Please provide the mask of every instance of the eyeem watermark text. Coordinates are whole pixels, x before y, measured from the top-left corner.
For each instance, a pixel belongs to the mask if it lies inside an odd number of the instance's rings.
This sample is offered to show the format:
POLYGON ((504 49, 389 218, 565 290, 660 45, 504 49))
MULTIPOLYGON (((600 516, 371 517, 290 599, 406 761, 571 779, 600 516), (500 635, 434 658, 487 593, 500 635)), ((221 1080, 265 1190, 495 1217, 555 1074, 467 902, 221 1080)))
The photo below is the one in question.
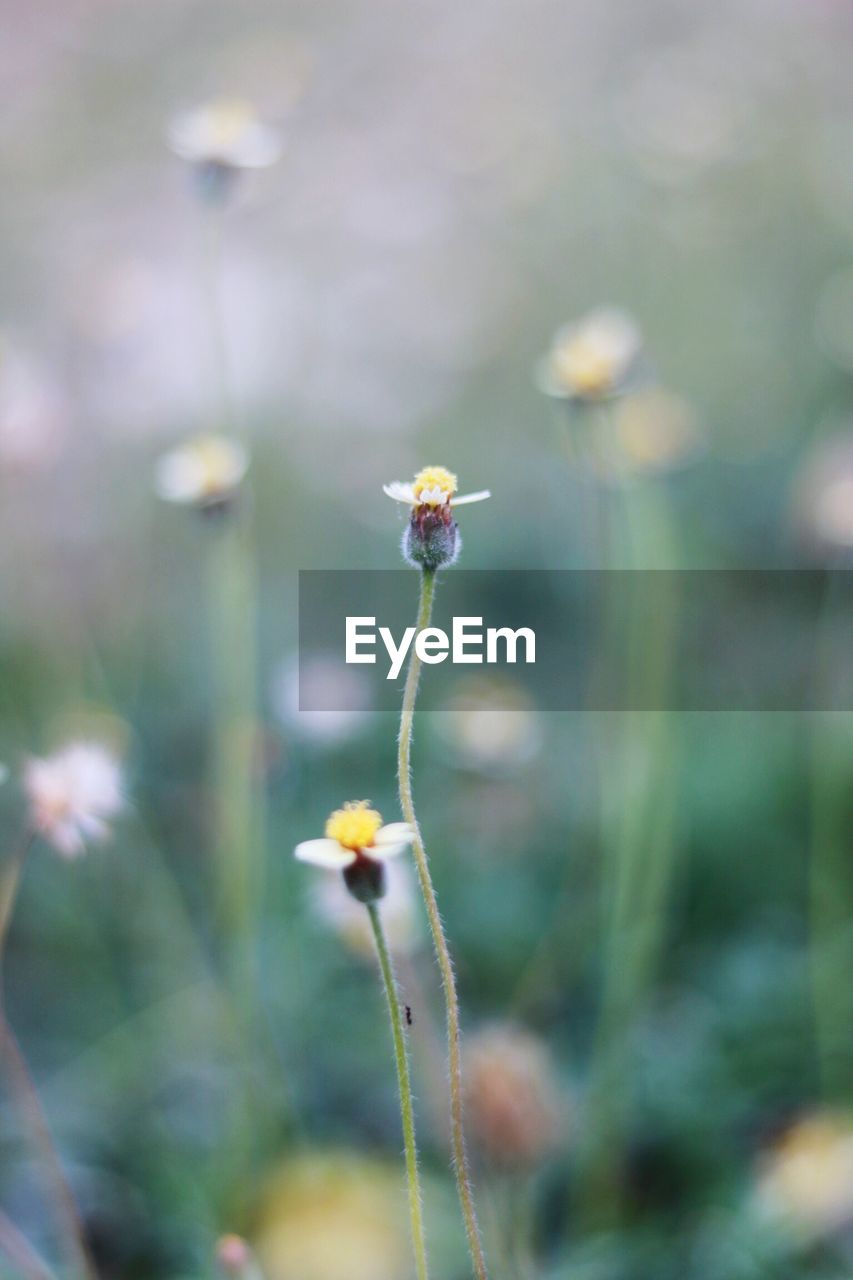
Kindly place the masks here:
POLYGON ((377 664, 378 640, 384 646, 389 662, 386 679, 393 680, 399 676, 412 644, 417 657, 425 664, 439 664, 449 659, 454 665, 475 664, 516 664, 519 660, 519 648, 523 650, 525 664, 535 664, 536 637, 532 628, 484 627, 482 616, 454 616, 450 636, 440 627, 428 627, 419 631, 413 626, 405 628, 398 644, 389 627, 381 626, 376 628, 376 616, 347 616, 345 626, 345 660, 347 664, 377 664))

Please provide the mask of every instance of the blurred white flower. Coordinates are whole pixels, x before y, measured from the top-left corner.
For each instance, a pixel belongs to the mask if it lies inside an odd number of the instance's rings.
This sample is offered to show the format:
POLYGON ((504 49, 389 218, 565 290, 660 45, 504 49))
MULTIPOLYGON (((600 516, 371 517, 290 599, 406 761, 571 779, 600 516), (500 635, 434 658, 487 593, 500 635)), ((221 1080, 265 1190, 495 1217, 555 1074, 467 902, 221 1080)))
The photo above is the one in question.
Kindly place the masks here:
POLYGON ((823 546, 839 550, 853 549, 853 431, 835 433, 820 441, 805 464, 798 479, 795 498, 796 513, 799 525, 808 535, 823 546))
POLYGON ((325 837, 299 843, 294 852, 297 859, 330 869, 343 870, 362 860, 381 863, 398 856, 408 848, 414 836, 412 828, 406 823, 395 823, 383 825, 381 816, 366 800, 347 802, 342 809, 333 812, 325 824, 325 837))
POLYGON ((245 448, 235 440, 213 435, 198 436, 186 444, 162 456, 157 463, 155 485, 158 496, 167 501, 204 507, 215 506, 228 500, 234 493, 245 475, 249 465, 249 455, 245 448))
MULTIPOLYGON (((375 950, 372 930, 368 916, 359 902, 352 896, 339 875, 331 874, 323 877, 313 886, 312 903, 317 915, 334 930, 352 951, 365 958, 373 957, 375 950)), ((414 879, 410 866, 404 861, 394 860, 386 865, 386 892, 382 900, 382 919, 387 941, 391 950, 399 954, 410 952, 417 944, 420 934, 414 879)))
POLYGON ((600 401, 623 391, 636 369, 642 350, 642 339, 637 325, 627 313, 615 308, 601 308, 593 311, 576 323, 564 326, 555 334, 549 351, 537 369, 537 383, 543 392, 556 398, 584 401, 600 401))
POLYGON ((196 165, 217 167, 228 170, 264 168, 274 164, 281 155, 282 144, 279 132, 261 121, 251 103, 241 99, 220 99, 199 106, 176 116, 169 127, 168 136, 171 149, 181 158, 196 165))
POLYGON ((115 756, 105 746, 88 742, 75 742, 48 758, 31 758, 25 766, 23 783, 30 807, 30 821, 34 830, 52 844, 60 854, 71 859, 83 852, 87 841, 102 841, 110 835, 108 821, 119 813, 124 805, 121 768, 115 756))
POLYGON ((344 667, 332 657, 317 656, 300 659, 288 659, 281 663, 274 677, 272 689, 272 705, 282 722, 304 738, 326 747, 338 746, 356 736, 367 721, 370 705, 370 683, 363 673, 350 667, 344 667), (308 704, 322 696, 322 702, 330 709, 318 710, 300 710, 300 696, 308 704))
POLYGON ((853 1115, 840 1113, 818 1112, 804 1117, 792 1126, 762 1159, 756 1187, 756 1201, 759 1212, 776 1222, 780 1221, 807 1237, 813 1238, 834 1232, 853 1222, 853 1115))
POLYGON ((508 681, 461 682, 453 694, 447 709, 435 714, 432 719, 437 732, 451 748, 463 766, 486 773, 501 772, 520 767, 535 756, 542 743, 541 725, 532 702, 522 688, 508 681))
POLYGON ((69 420, 68 409, 55 381, 34 357, 0 334, 0 461, 5 466, 17 469, 38 467, 51 462, 60 450, 69 420))

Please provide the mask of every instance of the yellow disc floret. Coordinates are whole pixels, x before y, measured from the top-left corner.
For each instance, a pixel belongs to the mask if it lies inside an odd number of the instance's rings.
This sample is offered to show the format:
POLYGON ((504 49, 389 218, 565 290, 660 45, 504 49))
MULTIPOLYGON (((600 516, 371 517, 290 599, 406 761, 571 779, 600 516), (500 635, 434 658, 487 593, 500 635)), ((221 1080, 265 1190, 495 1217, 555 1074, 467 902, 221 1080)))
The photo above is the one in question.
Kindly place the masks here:
POLYGON ((457 477, 441 466, 426 466, 416 476, 413 483, 413 493, 416 501, 421 505, 440 506, 449 501, 457 489, 457 477))
POLYGON ((245 130, 255 122, 256 116, 254 109, 248 102, 238 99, 229 99, 214 103, 209 109, 209 120, 212 143, 216 146, 226 148, 235 144, 239 141, 245 130))
POLYGON ((347 802, 343 808, 333 812, 326 823, 325 832, 326 836, 337 841, 342 847, 354 851, 370 847, 373 843, 376 834, 382 825, 382 816, 370 806, 369 800, 347 802))
POLYGON ((563 386, 583 396, 595 397, 604 395, 611 389, 615 380, 615 362, 611 353, 603 349, 600 343, 582 335, 575 335, 558 346, 553 355, 553 370, 556 380, 563 386))
POLYGON ((189 445, 197 471, 200 491, 202 497, 214 497, 234 487, 240 479, 245 468, 240 449, 227 439, 214 436, 199 436, 189 445))

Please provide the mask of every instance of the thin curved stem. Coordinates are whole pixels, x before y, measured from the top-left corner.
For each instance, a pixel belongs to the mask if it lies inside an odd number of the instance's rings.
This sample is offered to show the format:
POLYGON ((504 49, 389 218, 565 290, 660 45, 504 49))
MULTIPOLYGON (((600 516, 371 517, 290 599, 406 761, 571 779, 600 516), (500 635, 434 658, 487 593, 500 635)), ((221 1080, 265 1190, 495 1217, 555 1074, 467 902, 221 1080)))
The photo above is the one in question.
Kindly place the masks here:
POLYGON ((404 1142, 411 1230, 418 1280, 427 1280, 428 1270, 418 1166, 413 1103, 408 1057, 395 975, 377 904, 372 902, 366 904, 371 923, 382 975, 391 1023, 398 1081, 404 1142))
MULTIPOLYGON (((477 1280, 487 1280, 487 1269, 478 1226, 472 1182, 467 1161, 463 1123, 463 1099, 459 1008, 452 962, 441 918, 424 845, 415 811, 412 790, 410 761, 414 714, 421 664, 413 645, 410 655, 402 706, 398 750, 398 780, 400 803, 403 816, 414 832, 412 847, 442 981, 446 1007, 449 1067, 451 1139, 458 1192, 472 1263, 477 1280)), ((430 624, 435 588, 435 571, 423 570, 416 630, 421 631, 430 624)))
POLYGON ((36 834, 28 829, 17 852, 6 863, 0 883, 0 1052, 20 1110, 25 1119, 51 1185, 58 1217, 62 1223, 73 1274, 89 1280, 96 1280, 97 1273, 86 1243, 84 1231, 74 1196, 63 1169, 37 1089, 17 1040, 6 1017, 2 972, 6 940, 19 882, 36 834))
POLYGON ((0 1211, 0 1249, 27 1280, 56 1280, 54 1274, 29 1242, 4 1212, 0 1211))

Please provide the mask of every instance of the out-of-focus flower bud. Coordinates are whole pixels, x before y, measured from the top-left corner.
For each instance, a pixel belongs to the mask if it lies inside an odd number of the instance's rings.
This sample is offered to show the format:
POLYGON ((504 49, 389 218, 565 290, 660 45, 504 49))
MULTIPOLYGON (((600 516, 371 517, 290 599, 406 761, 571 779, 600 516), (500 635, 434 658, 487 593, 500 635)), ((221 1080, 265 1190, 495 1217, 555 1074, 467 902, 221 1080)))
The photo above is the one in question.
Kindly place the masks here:
POLYGON ((512 1025, 496 1024, 471 1037, 466 1045, 464 1077, 468 1123, 472 1137, 487 1160, 504 1170, 529 1171, 545 1160, 559 1139, 563 1115, 562 1101, 557 1089, 550 1055, 545 1044, 532 1034, 512 1025))
POLYGON ((218 1266, 224 1276, 234 1278, 234 1280, 262 1280, 262 1274, 254 1255, 246 1240, 235 1234, 228 1234, 221 1237, 217 1243, 215 1251, 215 1258, 218 1266))

